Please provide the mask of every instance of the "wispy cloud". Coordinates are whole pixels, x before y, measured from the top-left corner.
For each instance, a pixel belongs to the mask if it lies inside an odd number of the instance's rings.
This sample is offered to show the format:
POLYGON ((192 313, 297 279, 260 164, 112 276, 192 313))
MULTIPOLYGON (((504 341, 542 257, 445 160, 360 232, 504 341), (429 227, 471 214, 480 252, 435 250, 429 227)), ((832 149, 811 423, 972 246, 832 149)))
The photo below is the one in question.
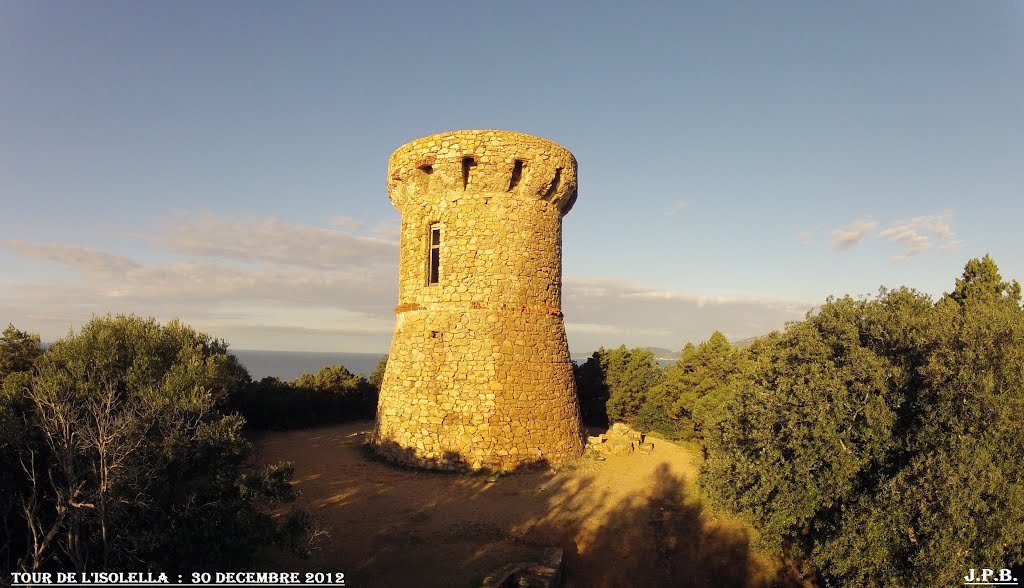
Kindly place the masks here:
POLYGON ((178 316, 205 328, 216 328, 215 334, 236 332, 251 337, 253 330, 242 327, 264 325, 264 336, 273 337, 270 327, 275 325, 326 333, 374 333, 380 349, 387 340, 384 324, 393 325, 393 307, 397 293, 397 240, 377 235, 372 228, 367 235, 269 218, 230 221, 211 215, 182 215, 169 221, 151 235, 139 239, 138 257, 131 258, 76 244, 6 240, 0 246, 28 258, 51 262, 63 269, 50 279, 11 285, 0 290, 0 314, 24 317, 41 330, 59 328, 61 332, 46 331, 43 338, 59 336, 69 324, 81 324, 93 313, 121 312, 168 318, 178 316), (46 315, 60 320, 42 319, 37 315, 40 307, 47 309, 46 315))
POLYGON ((20 250, 59 264, 81 278, 66 280, 57 288, 52 284, 29 284, 14 287, 12 298, 30 300, 35 304, 59 305, 65 302, 77 305, 87 302, 109 307, 114 299, 118 305, 143 313, 146 308, 179 308, 183 311, 224 303, 262 302, 273 305, 320 305, 378 315, 387 315, 391 311, 381 292, 397 292, 395 276, 398 266, 390 265, 371 270, 344 266, 328 271, 302 267, 265 266, 245 267, 220 261, 188 260, 149 264, 133 262, 119 265, 97 264, 98 252, 82 248, 78 251, 65 245, 62 249, 50 249, 32 243, 20 250))
POLYGON ((677 200, 663 213, 667 216, 673 216, 680 212, 688 207, 688 202, 684 200, 677 200))
POLYGON ((858 244, 872 231, 879 225, 872 217, 865 217, 855 220, 847 226, 834 229, 831 232, 833 248, 837 250, 844 250, 852 247, 858 244))
MULTIPOLYGON (((274 341, 273 345, 295 348, 328 347, 347 337, 352 346, 370 345, 383 350, 394 324, 393 306, 397 298, 397 264, 394 259, 371 267, 352 261, 327 270, 302 259, 295 264, 280 263, 276 253, 268 263, 241 263, 232 259, 236 251, 229 247, 222 257, 210 253, 166 262, 147 263, 76 245, 7 241, 5 247, 27 256, 59 264, 67 272, 58 284, 22 284, 0 293, 0 314, 36 318, 29 321, 49 339, 62 334, 69 325, 82 324, 92 313, 129 312, 165 319, 178 316, 195 326, 231 340, 239 347, 267 347, 259 341, 274 341), (45 317, 37 316, 39 307, 48 309, 45 317)), ((800 319, 811 303, 738 296, 702 296, 611 279, 569 278, 563 281, 563 308, 573 351, 586 351, 602 345, 657 345, 675 348, 690 340, 701 340, 717 329, 736 339, 780 329, 788 320, 800 319)), ((294 238, 301 241, 304 231, 298 230, 294 238)))
POLYGON ((75 267, 77 272, 96 277, 103 277, 137 270, 141 267, 138 263, 122 256, 69 244, 35 242, 16 240, 6 240, 0 242, 4 247, 29 258, 52 261, 75 267))
MULTIPOLYGON (((901 253, 891 256, 892 262, 903 262, 930 250, 937 245, 940 251, 950 251, 957 248, 961 242, 956 237, 953 228, 953 215, 951 211, 943 211, 935 214, 923 215, 893 221, 880 230, 875 231, 879 223, 870 217, 858 218, 845 227, 836 228, 831 231, 833 248, 839 250, 849 249, 859 244, 868 236, 872 236, 879 240, 899 245, 902 249, 901 253)), ((802 241, 804 233, 800 233, 802 241)))
POLYGON ((161 233, 154 238, 160 246, 169 251, 197 257, 217 258, 250 263, 271 263, 325 269, 354 265, 373 266, 381 262, 394 259, 397 249, 397 239, 377 234, 360 235, 348 230, 285 222, 274 217, 252 218, 232 220, 212 215, 181 214, 166 222, 161 233))
MULTIPOLYGON (((397 289, 397 228, 387 225, 361 230, 294 223, 274 218, 228 220, 210 215, 181 215, 138 241, 139 250, 128 257, 77 244, 0 240, 1 247, 31 259, 53 263, 59 270, 51 280, 16 284, 0 289, 0 315, 8 316, 22 328, 38 329, 47 340, 64 334, 69 326, 80 325, 93 314, 133 313, 165 319, 176 317, 244 348, 337 348, 340 340, 353 349, 384 349, 393 329, 397 289)), ((768 332, 804 315, 812 303, 743 296, 705 296, 612 279, 565 278, 563 282, 563 308, 573 351, 586 351, 602 345, 655 345, 679 349, 685 341, 706 339, 716 329, 738 339, 768 332)))
POLYGON ((336 215, 327 220, 330 224, 352 230, 359 230, 363 228, 363 223, 357 219, 344 215, 336 215))
POLYGON ((755 296, 710 296, 656 288, 641 284, 613 279, 568 277, 563 282, 563 310, 573 351, 587 351, 598 347, 621 344, 681 348, 684 342, 705 340, 716 329, 735 340, 763 334, 783 327, 787 321, 800 319, 815 305, 808 301, 773 299, 755 296))
POLYGON ((938 214, 918 216, 905 220, 897 220, 877 233, 880 239, 903 245, 904 251, 892 257, 893 261, 902 262, 931 249, 935 240, 943 240, 940 250, 950 250, 960 243, 954 239, 954 233, 952 227, 952 212, 946 211, 938 214))

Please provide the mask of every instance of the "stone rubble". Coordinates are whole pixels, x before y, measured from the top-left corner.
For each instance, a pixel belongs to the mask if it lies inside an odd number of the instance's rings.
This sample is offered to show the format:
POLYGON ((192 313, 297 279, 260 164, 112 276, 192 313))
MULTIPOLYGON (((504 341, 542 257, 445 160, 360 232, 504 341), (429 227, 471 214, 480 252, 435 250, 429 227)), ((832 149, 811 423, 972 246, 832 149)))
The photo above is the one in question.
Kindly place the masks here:
POLYGON ((542 560, 538 561, 518 562, 507 564, 487 576, 481 584, 481 588, 556 588, 562 584, 564 561, 564 553, 561 548, 549 547, 544 550, 544 556, 542 560))
POLYGON ((614 423, 605 434, 587 437, 587 447, 601 455, 620 455, 629 454, 636 450, 648 454, 653 452, 654 446, 653 442, 646 442, 646 436, 631 428, 623 423, 614 423))

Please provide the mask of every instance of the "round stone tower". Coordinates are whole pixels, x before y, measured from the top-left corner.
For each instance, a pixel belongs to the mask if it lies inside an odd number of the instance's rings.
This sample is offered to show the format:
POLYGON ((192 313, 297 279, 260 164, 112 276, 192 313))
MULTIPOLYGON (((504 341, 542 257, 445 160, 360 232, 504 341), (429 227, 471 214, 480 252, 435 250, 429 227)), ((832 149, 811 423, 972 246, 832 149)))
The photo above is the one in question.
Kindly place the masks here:
POLYGON ((402 215, 397 319, 388 362, 381 388, 373 441, 379 454, 393 461, 427 468, 508 470, 534 463, 558 464, 579 457, 583 451, 579 411, 561 309, 561 219, 574 204, 577 194, 577 164, 571 152, 550 141, 512 131, 470 130, 437 134, 410 142, 394 152, 389 161, 388 190, 392 202, 402 215))

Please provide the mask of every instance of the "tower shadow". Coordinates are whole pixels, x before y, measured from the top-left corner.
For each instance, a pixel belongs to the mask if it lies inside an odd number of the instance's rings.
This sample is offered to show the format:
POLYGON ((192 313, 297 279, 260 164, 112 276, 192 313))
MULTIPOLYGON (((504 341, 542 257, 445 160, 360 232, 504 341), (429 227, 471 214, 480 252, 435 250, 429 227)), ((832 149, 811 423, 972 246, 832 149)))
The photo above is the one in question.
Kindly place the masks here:
POLYGON ((297 569, 343 571, 354 586, 478 586, 486 575, 507 563, 540 559, 546 547, 559 547, 564 553, 564 587, 634 586, 751 587, 796 585, 777 572, 777 567, 752 551, 750 529, 735 521, 711 519, 694 494, 692 473, 679 468, 689 456, 685 449, 666 445, 660 454, 609 458, 606 463, 585 459, 556 470, 539 461, 506 475, 444 473, 400 467, 368 457, 364 446, 368 425, 363 423, 267 435, 262 441, 266 460, 293 459, 301 504, 329 536, 307 561, 274 562, 297 569))

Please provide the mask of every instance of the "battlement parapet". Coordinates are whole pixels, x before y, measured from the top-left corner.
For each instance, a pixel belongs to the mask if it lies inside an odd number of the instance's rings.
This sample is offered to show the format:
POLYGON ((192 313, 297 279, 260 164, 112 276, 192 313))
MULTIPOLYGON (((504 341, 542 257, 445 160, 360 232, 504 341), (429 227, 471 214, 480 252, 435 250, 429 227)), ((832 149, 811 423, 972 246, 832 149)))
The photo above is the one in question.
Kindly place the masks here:
POLYGON ((450 197, 460 192, 528 198, 548 202, 564 215, 572 208, 577 196, 577 162, 570 152, 556 143, 526 134, 499 130, 466 130, 437 134, 412 141, 397 149, 390 157, 388 175, 388 193, 394 205, 401 211, 405 203, 437 198, 439 194, 447 193, 450 197))

